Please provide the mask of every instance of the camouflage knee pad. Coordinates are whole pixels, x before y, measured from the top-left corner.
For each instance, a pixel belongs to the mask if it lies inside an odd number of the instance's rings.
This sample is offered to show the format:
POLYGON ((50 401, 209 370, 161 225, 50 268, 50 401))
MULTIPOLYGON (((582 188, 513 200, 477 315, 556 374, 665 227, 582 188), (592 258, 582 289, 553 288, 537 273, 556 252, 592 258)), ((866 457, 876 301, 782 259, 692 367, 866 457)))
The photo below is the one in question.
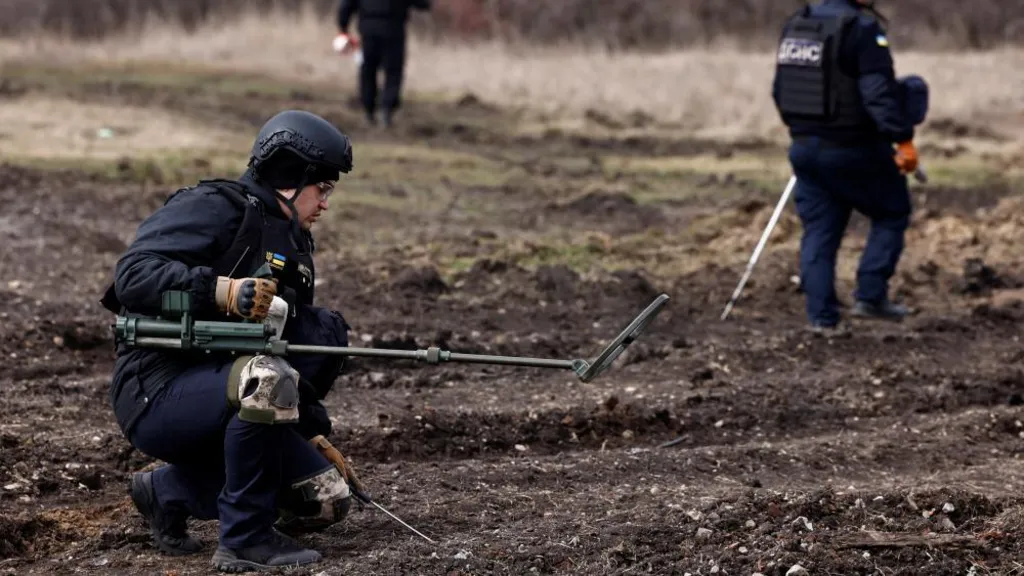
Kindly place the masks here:
POLYGON ((282 358, 277 356, 258 355, 239 358, 232 367, 227 384, 227 392, 229 403, 238 410, 239 419, 248 422, 267 424, 295 423, 299 421, 299 394, 298 390, 299 374, 282 358))
POLYGON ((339 522, 346 517, 351 504, 351 493, 348 485, 337 468, 333 466, 309 478, 294 482, 290 487, 285 490, 280 499, 280 516, 277 526, 281 531, 291 534, 298 534, 319 531, 339 522))

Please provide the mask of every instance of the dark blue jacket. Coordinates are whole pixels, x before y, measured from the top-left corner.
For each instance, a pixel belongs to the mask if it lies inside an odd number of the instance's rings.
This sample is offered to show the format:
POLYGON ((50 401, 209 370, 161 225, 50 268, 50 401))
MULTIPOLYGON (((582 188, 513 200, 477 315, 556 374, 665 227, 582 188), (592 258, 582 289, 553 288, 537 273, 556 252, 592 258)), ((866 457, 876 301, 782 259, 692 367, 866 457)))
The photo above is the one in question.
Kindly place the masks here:
POLYGON ((404 34, 410 9, 430 10, 430 0, 342 0, 338 10, 337 23, 339 31, 347 32, 352 16, 358 14, 360 31, 364 36, 370 33, 389 35, 399 35, 404 34))
MULTIPOLYGON (((216 310, 214 293, 217 276, 247 277, 267 260, 267 253, 282 254, 288 259, 303 261, 312 273, 312 253, 303 253, 300 247, 313 245, 311 235, 302 231, 304 238, 292 238, 294 231, 272 192, 247 174, 235 182, 204 183, 175 193, 165 204, 140 224, 134 241, 116 263, 113 282, 102 302, 111 312, 150 316, 159 315, 161 293, 171 289, 191 292, 196 319, 232 320, 216 310)), ((231 363, 234 357, 151 349, 131 349, 119 346, 109 395, 120 427, 127 435, 153 398, 185 368, 198 362, 231 363)), ((285 337, 288 341, 340 346, 347 345, 347 325, 339 314, 313 307, 312 277, 308 286, 279 281, 279 293, 288 292, 295 316, 287 321, 285 337)), ((325 397, 342 365, 338 362, 315 356, 297 361, 299 371, 318 380, 303 395, 310 400, 325 397), (336 372, 324 367, 324 363, 337 367, 336 372)))
MULTIPOLYGON (((900 96, 900 87, 895 76, 894 65, 886 33, 875 17, 859 8, 853 0, 824 0, 821 4, 812 6, 811 11, 814 16, 836 16, 845 13, 858 12, 859 16, 840 46, 839 65, 844 72, 858 79, 858 85, 863 105, 874 124, 868 135, 889 142, 901 142, 914 138, 914 128, 904 113, 900 96)), ((823 125, 811 127, 802 127, 793 131, 793 136, 809 135, 827 138, 845 136, 823 125)), ((773 84, 773 97, 778 104, 778 78, 773 84)))

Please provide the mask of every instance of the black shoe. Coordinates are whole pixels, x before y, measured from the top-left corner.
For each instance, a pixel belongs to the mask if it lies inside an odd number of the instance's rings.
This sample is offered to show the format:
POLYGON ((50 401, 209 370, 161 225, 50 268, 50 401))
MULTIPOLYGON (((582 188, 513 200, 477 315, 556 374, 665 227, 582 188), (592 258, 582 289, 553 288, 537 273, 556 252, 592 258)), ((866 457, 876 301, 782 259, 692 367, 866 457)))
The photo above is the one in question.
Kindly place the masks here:
POLYGON ((202 548, 202 544, 187 534, 187 515, 183 513, 168 512, 160 507, 153 488, 152 481, 153 472, 134 473, 129 481, 129 492, 132 500, 138 512, 148 521, 155 546, 162 552, 172 556, 180 556, 198 553, 202 548))
POLYGON ((304 548, 293 540, 272 529, 270 538, 264 542, 254 546, 238 549, 233 549, 220 545, 213 557, 212 563, 215 568, 223 572, 240 572, 264 570, 282 567, 300 566, 319 562, 323 557, 314 550, 304 548))
POLYGON ((852 311, 852 315, 860 318, 877 319, 898 322, 902 321, 911 312, 909 308, 899 304, 895 304, 887 300, 880 303, 870 303, 863 301, 857 301, 852 311))
POLYGON ((373 112, 366 112, 365 115, 366 122, 371 126, 376 126, 377 122, 376 116, 375 116, 373 112))
POLYGON ((839 324, 829 324, 817 322, 811 322, 806 328, 807 331, 817 336, 836 338, 843 338, 851 336, 849 329, 839 324))

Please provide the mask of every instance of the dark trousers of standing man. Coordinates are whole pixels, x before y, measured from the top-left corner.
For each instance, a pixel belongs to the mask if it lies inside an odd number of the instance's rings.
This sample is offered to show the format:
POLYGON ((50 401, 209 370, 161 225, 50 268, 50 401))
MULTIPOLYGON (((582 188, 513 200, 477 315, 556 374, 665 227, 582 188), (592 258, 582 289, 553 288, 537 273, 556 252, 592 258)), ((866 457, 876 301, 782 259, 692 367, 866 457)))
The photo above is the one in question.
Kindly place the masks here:
POLYGON ((406 34, 404 28, 398 25, 382 25, 380 26, 367 26, 360 30, 362 40, 363 60, 360 70, 360 91, 362 104, 368 117, 372 118, 378 108, 378 74, 382 68, 385 76, 383 90, 380 96, 379 103, 386 122, 401 105, 401 92, 406 52, 406 34))
POLYGON ((871 227, 857 273, 857 287, 854 296, 859 302, 880 303, 887 300, 889 281, 894 273, 904 247, 904 235, 909 223, 911 203, 906 177, 900 173, 894 162, 892 147, 884 142, 871 143, 855 146, 843 146, 815 137, 802 137, 795 140, 790 148, 789 157, 797 183, 795 194, 796 207, 804 229, 801 245, 801 279, 806 298, 806 312, 811 323, 820 326, 835 326, 840 318, 838 299, 835 290, 835 269, 838 251, 852 212, 856 210, 870 219, 871 227))

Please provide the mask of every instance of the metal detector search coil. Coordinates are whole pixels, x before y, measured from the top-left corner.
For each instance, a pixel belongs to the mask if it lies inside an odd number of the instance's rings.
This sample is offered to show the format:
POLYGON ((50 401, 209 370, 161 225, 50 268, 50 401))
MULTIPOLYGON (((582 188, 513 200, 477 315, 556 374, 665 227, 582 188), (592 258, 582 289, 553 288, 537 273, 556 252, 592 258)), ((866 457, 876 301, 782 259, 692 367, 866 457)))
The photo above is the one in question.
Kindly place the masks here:
POLYGON ((455 353, 435 347, 417 350, 408 350, 323 346, 290 344, 277 338, 273 327, 260 323, 252 323, 194 320, 191 317, 191 295, 180 290, 163 293, 161 319, 118 316, 113 327, 116 342, 128 347, 227 352, 237 354, 261 354, 285 356, 291 354, 317 354, 419 361, 435 365, 444 362, 472 363, 572 370, 582 382, 589 382, 607 370, 650 324, 670 298, 662 293, 646 308, 591 362, 581 359, 565 360, 455 353))

